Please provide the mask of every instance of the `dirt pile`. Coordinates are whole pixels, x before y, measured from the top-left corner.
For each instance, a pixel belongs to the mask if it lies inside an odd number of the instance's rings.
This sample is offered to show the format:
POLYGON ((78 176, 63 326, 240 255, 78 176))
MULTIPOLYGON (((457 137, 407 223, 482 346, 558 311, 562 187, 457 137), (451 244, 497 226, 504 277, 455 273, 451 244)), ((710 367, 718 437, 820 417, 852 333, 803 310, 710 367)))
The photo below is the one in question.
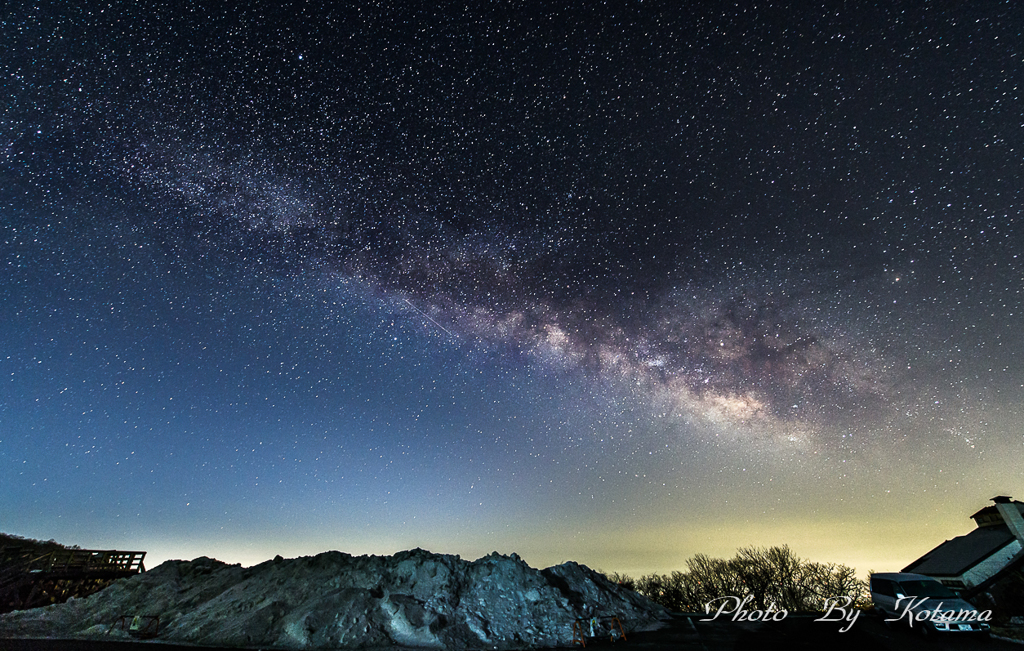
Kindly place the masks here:
MULTIPOLYGON (((418 549, 389 556, 354 556, 332 551, 312 557, 272 560, 248 569, 203 557, 190 561, 168 561, 145 573, 119 581, 89 598, 0 617, 0 637, 38 637, 61 638, 107 636, 110 625, 123 615, 159 615, 161 640, 215 646, 270 646, 295 649, 352 648, 392 645, 456 649, 570 645, 574 620, 617 614, 628 631, 656 627, 668 614, 661 607, 584 566, 571 562, 541 570, 531 568, 516 555, 504 556, 495 553, 471 562, 418 549)), ((111 638, 127 637, 127 633, 114 629, 111 638)))

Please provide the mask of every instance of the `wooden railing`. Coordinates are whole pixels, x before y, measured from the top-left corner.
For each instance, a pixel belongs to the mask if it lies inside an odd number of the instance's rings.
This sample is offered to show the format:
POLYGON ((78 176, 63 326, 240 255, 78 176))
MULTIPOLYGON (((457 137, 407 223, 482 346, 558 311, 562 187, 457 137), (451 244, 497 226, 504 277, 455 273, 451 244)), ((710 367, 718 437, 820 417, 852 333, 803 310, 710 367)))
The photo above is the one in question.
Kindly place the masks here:
POLYGON ((0 547, 0 613, 61 602, 72 596, 84 597, 108 585, 115 580, 146 571, 143 562, 146 552, 130 551, 69 549, 59 548, 43 552, 37 548, 25 547, 0 547))
POLYGON ((64 572, 113 571, 128 573, 145 572, 143 562, 146 552, 105 550, 61 549, 46 553, 30 560, 21 567, 22 571, 51 573, 64 572))

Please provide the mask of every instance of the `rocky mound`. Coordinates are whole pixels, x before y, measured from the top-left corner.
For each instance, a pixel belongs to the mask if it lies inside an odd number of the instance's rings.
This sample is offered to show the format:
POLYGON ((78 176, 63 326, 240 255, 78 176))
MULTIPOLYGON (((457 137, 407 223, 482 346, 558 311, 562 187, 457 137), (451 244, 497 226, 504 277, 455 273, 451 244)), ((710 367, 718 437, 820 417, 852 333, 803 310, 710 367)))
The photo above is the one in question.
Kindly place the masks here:
MULTIPOLYGON (((292 649, 350 648, 392 646, 462 649, 571 645, 574 620, 616 614, 627 631, 655 627, 668 615, 662 607, 607 580, 603 575, 573 562, 537 571, 514 554, 508 557, 495 553, 472 562, 418 549, 389 556, 354 556, 332 551, 312 557, 272 560, 248 569, 203 557, 190 561, 168 561, 145 573, 119 581, 87 599, 0 616, 0 637, 90 638, 107 635, 112 624, 124 615, 159 615, 161 640, 213 646, 267 646, 292 649)), ((115 628, 108 636, 123 639, 127 633, 115 628)))

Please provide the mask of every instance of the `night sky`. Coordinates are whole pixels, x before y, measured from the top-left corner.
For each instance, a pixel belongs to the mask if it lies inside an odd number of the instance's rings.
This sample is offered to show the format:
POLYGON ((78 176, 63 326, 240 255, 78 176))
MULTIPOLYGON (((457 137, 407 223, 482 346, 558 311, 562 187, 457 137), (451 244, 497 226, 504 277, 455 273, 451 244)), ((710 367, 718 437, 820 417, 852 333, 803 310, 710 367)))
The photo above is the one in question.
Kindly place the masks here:
POLYGON ((496 549, 539 567, 572 559, 609 571, 669 572, 698 552, 730 558, 740 546, 788 544, 803 558, 895 571, 943 540, 971 530, 969 515, 1000 493, 1024 499, 1024 184, 1024 5, 1008 2, 775 3, 583 2, 564 4, 367 2, 351 7, 288 3, 141 2, 14 2, 0 20, 0 531, 87 547, 148 550, 147 564, 202 555, 245 564, 328 550, 378 554, 418 547, 475 558, 496 549))

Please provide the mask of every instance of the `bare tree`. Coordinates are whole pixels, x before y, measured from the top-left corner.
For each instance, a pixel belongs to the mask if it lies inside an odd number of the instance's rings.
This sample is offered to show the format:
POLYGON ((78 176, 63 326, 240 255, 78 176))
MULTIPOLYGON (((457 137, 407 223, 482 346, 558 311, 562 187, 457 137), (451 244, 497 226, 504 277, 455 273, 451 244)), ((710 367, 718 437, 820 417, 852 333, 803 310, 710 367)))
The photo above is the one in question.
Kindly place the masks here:
POLYGON ((627 575, 618 573, 616 572, 608 573, 600 572, 605 574, 610 581, 617 584, 626 589, 636 591, 636 580, 627 575))
POLYGON ((818 563, 801 560, 786 545, 767 548, 741 548, 733 559, 725 560, 699 554, 687 560, 687 572, 674 572, 669 575, 650 574, 634 581, 623 575, 615 575, 617 584, 627 585, 656 602, 672 610, 692 612, 704 612, 708 604, 724 597, 750 597, 749 608, 763 610, 769 607, 790 611, 823 611, 831 600, 849 599, 854 606, 863 607, 868 604, 866 582, 856 578, 854 569, 843 565, 818 563))

